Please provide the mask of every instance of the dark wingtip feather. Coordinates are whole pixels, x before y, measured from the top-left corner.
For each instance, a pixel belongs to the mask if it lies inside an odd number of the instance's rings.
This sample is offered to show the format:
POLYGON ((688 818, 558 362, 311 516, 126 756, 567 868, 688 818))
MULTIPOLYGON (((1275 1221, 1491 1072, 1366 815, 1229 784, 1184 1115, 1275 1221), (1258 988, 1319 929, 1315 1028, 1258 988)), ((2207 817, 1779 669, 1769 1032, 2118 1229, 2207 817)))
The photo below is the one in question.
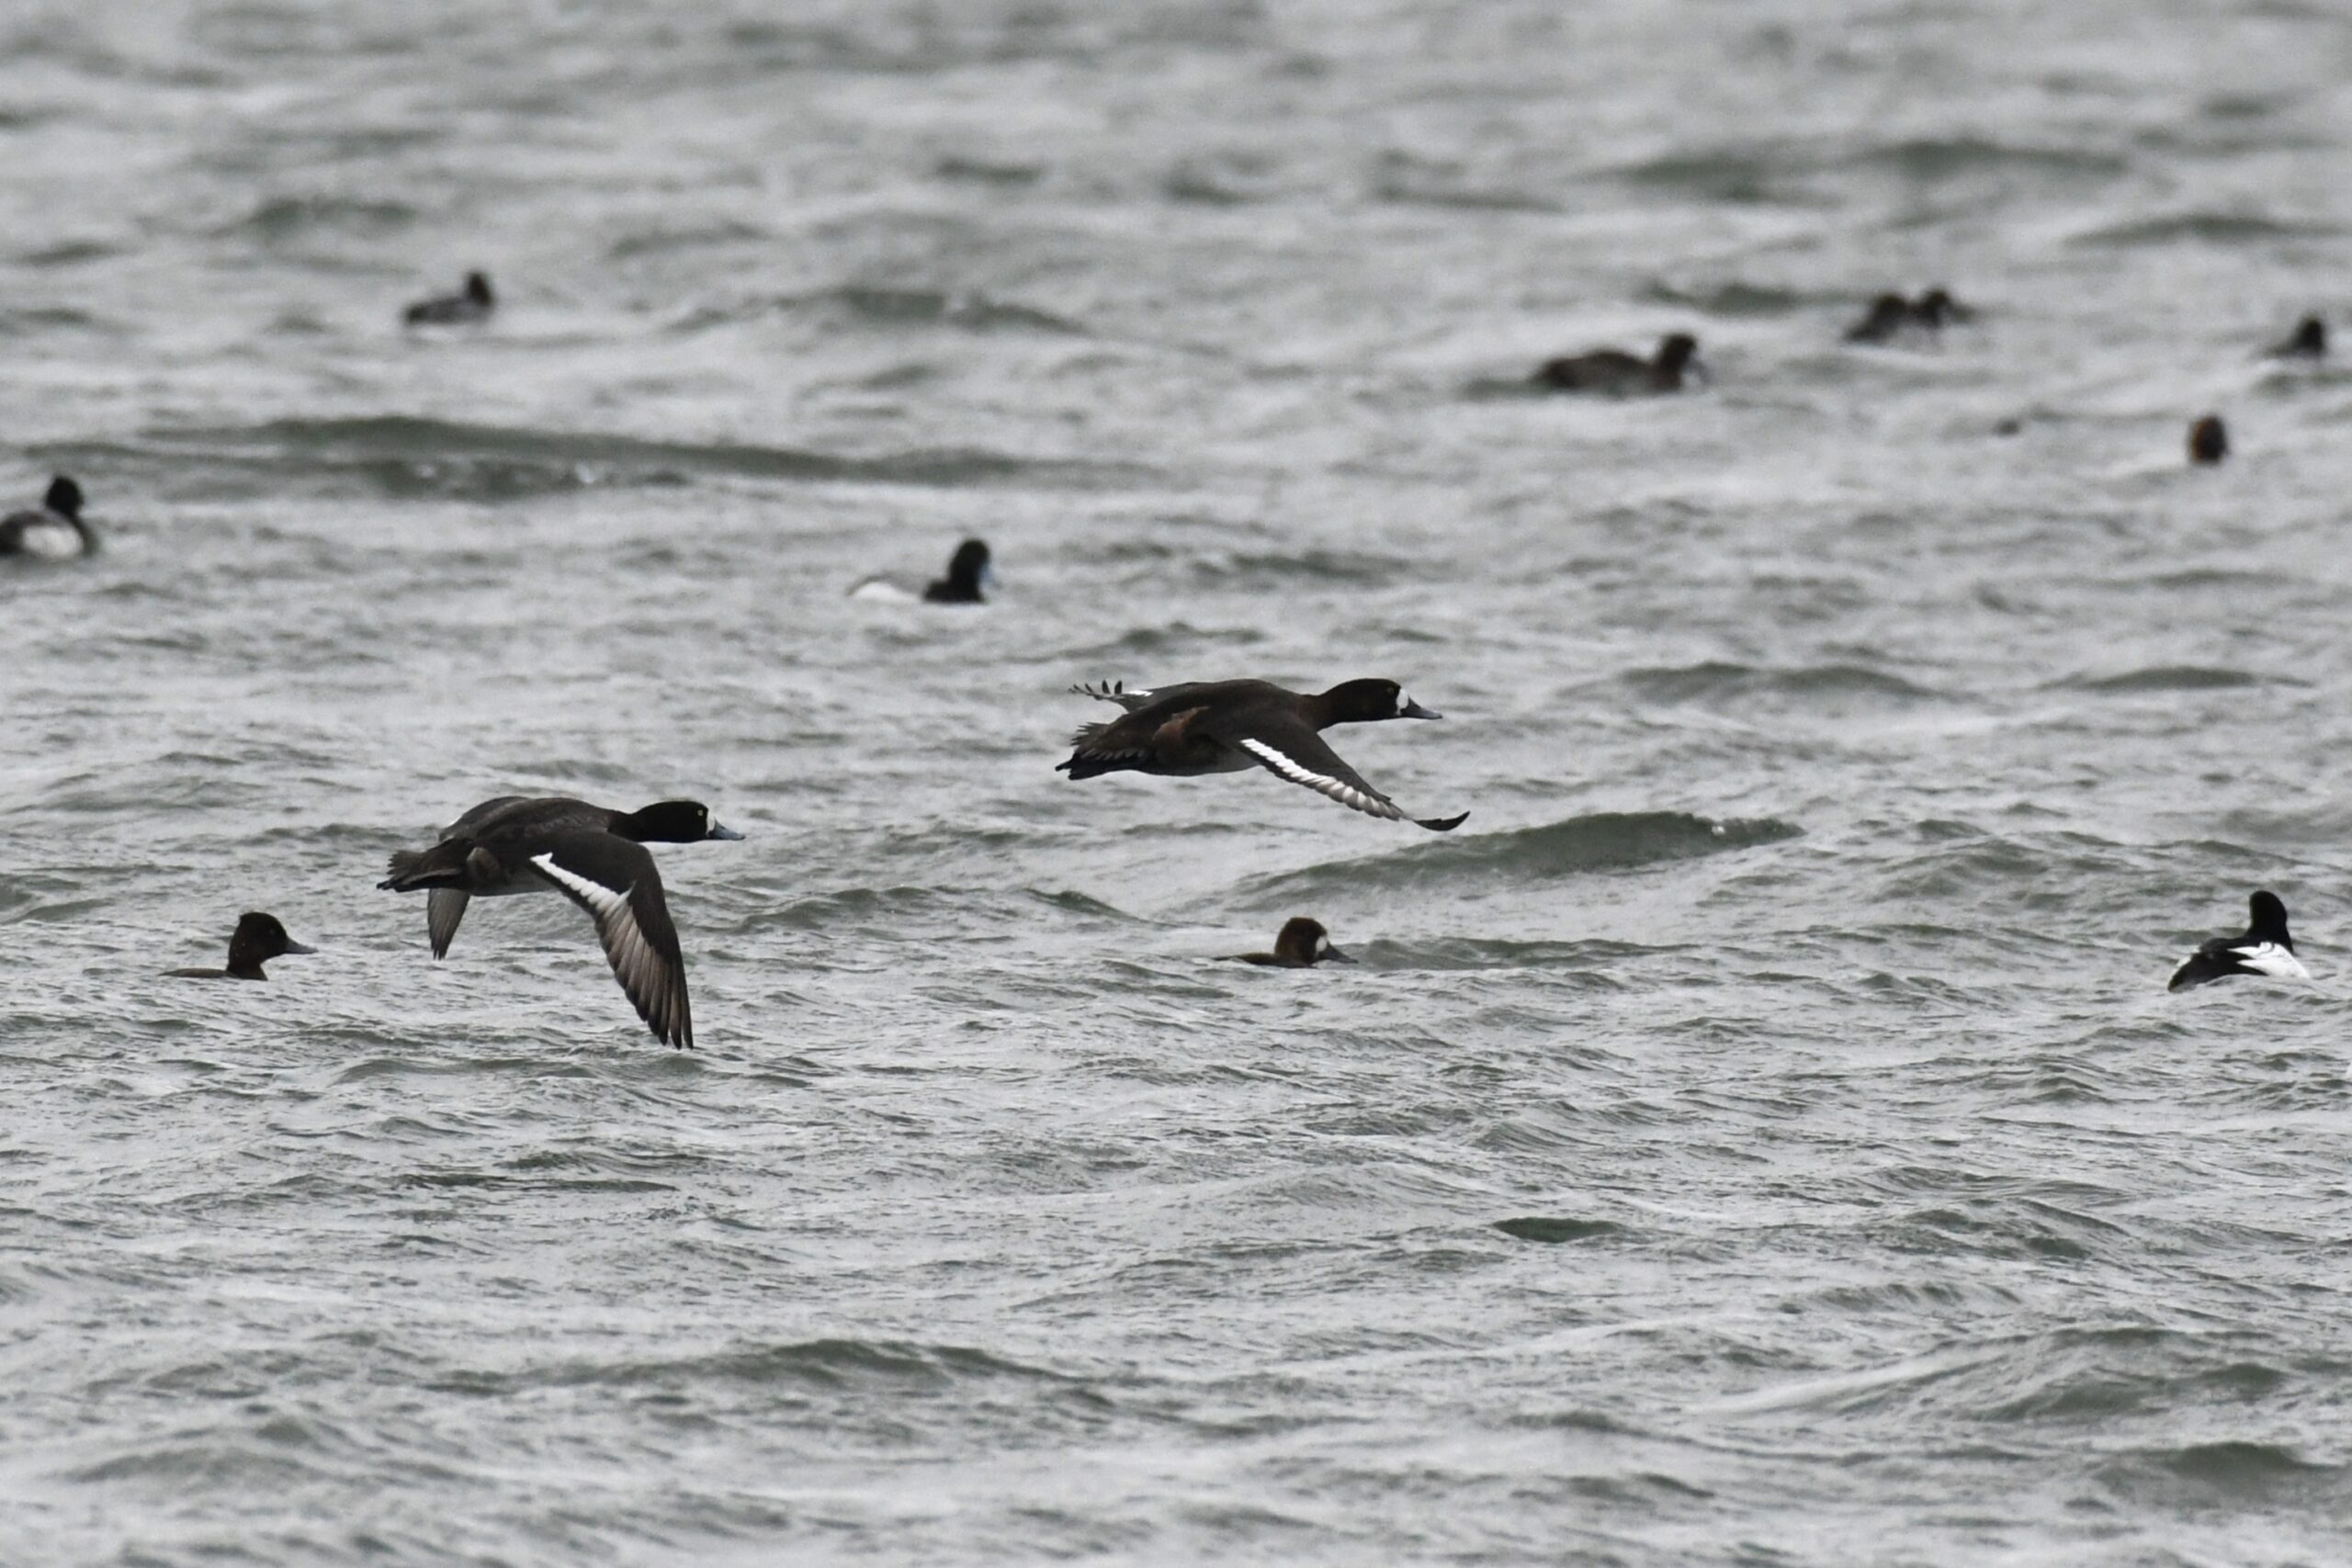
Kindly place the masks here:
POLYGON ((1453 830, 1465 821, 1469 813, 1465 812, 1449 818, 1415 819, 1417 825, 1432 831, 1444 832, 1453 830))

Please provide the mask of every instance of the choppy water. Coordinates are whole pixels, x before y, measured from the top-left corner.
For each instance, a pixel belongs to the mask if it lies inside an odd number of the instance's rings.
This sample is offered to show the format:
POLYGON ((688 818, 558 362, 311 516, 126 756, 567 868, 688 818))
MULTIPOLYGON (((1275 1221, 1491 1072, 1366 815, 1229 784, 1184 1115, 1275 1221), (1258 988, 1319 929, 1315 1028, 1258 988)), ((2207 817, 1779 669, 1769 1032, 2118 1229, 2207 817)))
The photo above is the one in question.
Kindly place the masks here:
POLYGON ((0 1171, 0 1562, 1535 1562, 1605 1564, 2329 1564, 2352 1538, 2343 921, 2350 378, 2255 359, 2301 312, 2352 305, 2351 24, 2334 7, 1514 5, 758 6, 112 4, 0 24, 10 503, 62 468, 84 479, 108 548, 91 563, 5 573, 0 1171), (575 912, 552 898, 481 905, 435 966, 417 905, 371 889, 386 852, 507 789, 707 800, 750 840, 663 850, 703 1049, 667 1053, 639 1029, 575 912), (1449 839, 1371 821, 1265 778, 1060 780, 1077 679, 1396 676, 1449 721, 1341 731, 1342 752, 1417 812, 1473 812, 1449 839), (1539 356, 1697 332, 1716 380, 1695 398, 1611 406, 1507 394, 1539 356), (2319 984, 2162 991, 2186 945, 2239 923, 2256 885, 2286 896, 2319 984), (1942 281, 1986 313, 1931 351, 1858 351, 1837 338, 1872 292, 1942 281), (850 602, 866 572, 928 577, 967 532, 994 542, 1004 590, 979 612, 850 602), (254 987, 185 984, 248 907, 325 949, 254 987), (506 301, 485 331, 403 334, 398 306, 486 266, 506 301), (1365 964, 1298 975, 1216 964, 1311 913, 1365 964), (2191 473, 2181 431, 2209 407, 2231 419, 2237 456, 2191 473))

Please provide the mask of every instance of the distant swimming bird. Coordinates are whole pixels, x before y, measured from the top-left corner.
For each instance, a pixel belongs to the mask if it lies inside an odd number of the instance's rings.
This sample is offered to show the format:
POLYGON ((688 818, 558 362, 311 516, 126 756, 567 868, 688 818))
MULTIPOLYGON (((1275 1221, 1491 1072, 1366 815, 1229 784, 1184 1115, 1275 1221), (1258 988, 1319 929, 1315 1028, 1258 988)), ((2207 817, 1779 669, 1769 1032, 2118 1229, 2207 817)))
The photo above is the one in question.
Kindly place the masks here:
POLYGON ((1128 691, 1121 684, 1074 686, 1071 691, 1118 705, 1126 711, 1119 720, 1082 725, 1073 736, 1074 755, 1056 767, 1076 781, 1123 770, 1178 778, 1245 770, 1256 765, 1368 815, 1390 820, 1409 820, 1434 831, 1450 831, 1466 818, 1467 812, 1449 818, 1411 818, 1387 796, 1373 787, 1322 740, 1318 732, 1335 724, 1442 716, 1415 703, 1392 681, 1358 678, 1314 694, 1295 693, 1258 679, 1181 683, 1155 689, 1128 691))
POLYGON ((553 889, 589 912, 616 977, 654 1034, 673 1045, 692 1047, 691 1026, 683 956, 656 864, 641 843, 739 840, 743 836, 718 824, 700 802, 667 800, 628 814, 568 797, 504 797, 485 801, 451 824, 430 850, 394 852, 380 888, 401 892, 428 890, 428 932, 435 959, 445 954, 471 897, 511 896, 553 889))
POLYGON ((489 279, 482 271, 469 272, 461 293, 437 297, 413 303, 404 310, 403 320, 409 324, 454 324, 481 321, 489 316, 496 303, 489 279))
POLYGON ((1934 287, 1920 295, 1913 307, 1913 313, 1922 323, 1931 328, 1939 328, 1950 322, 1963 322, 1973 320, 1976 313, 1974 309, 1960 302, 1943 287, 1934 287))
POLYGON ((1624 396, 1681 391, 1686 375, 1703 376, 1703 367, 1696 362, 1697 342, 1691 334, 1678 332, 1662 339, 1652 359, 1645 360, 1619 349, 1605 349, 1547 360, 1532 377, 1534 383, 1549 389, 1624 396))
POLYGON ((1973 320, 1975 311, 1956 300, 1945 288, 1931 288, 1913 301, 1894 291, 1876 296, 1864 317, 1845 333, 1846 342, 1862 344, 1887 344, 1910 336, 1937 334, 1945 324, 1973 320))
POLYGON ((1310 967, 1323 960, 1351 964, 1357 961, 1331 944, 1326 929, 1315 919, 1302 917, 1288 920, 1278 934, 1273 952, 1235 955, 1236 960, 1258 965, 1298 968, 1310 967))
POLYGON ((2291 335, 2265 351, 2266 357, 2283 358, 2322 358, 2328 354, 2327 332, 2324 322, 2315 315, 2303 318, 2291 335))
MULTIPOLYGON (((928 584, 920 597, 925 602, 938 604, 985 604, 984 588, 994 587, 995 579, 989 545, 974 537, 961 543, 950 559, 945 576, 928 584)), ((851 588, 850 597, 902 603, 913 602, 914 594, 884 576, 865 579, 851 588)))
POLYGON ((274 916, 259 912, 243 913, 231 939, 226 969, 186 968, 166 971, 167 977, 229 978, 254 981, 265 981, 264 962, 283 955, 306 955, 315 953, 316 949, 293 941, 281 922, 274 916))
POLYGON ((2256 891, 2249 898, 2251 923, 2243 936, 2212 938, 2199 946, 2172 976, 2167 989, 2177 991, 2233 976, 2252 975, 2306 980, 2311 976, 2295 953, 2284 903, 2271 891, 2256 891))
POLYGON ((72 479, 62 475, 52 478, 40 508, 17 512, 0 519, 0 557, 18 555, 48 559, 61 559, 95 553, 98 546, 96 533, 81 516, 85 498, 79 484, 72 479))
POLYGON ((984 541, 975 538, 964 541, 952 557, 944 577, 927 585, 923 597, 927 602, 948 604, 982 604, 982 585, 993 579, 989 548, 984 541))
POLYGON ((2219 464, 2227 455, 2230 448, 2226 428, 2219 415, 2208 414, 2198 419, 2190 426, 2188 438, 2188 454, 2192 465, 2219 464))
POLYGON ((1883 344, 1894 340, 1915 323, 1911 303, 1900 294, 1886 291, 1874 299, 1864 318, 1845 333, 1845 341, 1851 343, 1883 344))

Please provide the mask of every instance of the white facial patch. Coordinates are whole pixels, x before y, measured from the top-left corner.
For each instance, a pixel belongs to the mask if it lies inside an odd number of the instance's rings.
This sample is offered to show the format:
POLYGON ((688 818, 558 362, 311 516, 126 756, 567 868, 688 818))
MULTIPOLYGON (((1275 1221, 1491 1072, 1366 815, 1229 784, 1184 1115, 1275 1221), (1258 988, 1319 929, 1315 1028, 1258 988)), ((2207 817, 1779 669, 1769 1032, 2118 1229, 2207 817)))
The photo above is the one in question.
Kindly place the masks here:
POLYGON ((1311 771, 1272 747, 1256 739, 1242 739, 1238 746, 1257 757, 1283 778, 1310 788, 1350 807, 1385 819, 1402 820, 1404 814, 1394 804, 1335 778, 1311 771))
POLYGON ((1408 694, 1400 688, 1396 699, 1396 710, 1397 714, 1402 715, 1413 705, 1412 700, 1408 694))
POLYGON ((1317 952, 1318 956, 1329 953, 1332 945, 1327 934, 1317 938, 1317 952))

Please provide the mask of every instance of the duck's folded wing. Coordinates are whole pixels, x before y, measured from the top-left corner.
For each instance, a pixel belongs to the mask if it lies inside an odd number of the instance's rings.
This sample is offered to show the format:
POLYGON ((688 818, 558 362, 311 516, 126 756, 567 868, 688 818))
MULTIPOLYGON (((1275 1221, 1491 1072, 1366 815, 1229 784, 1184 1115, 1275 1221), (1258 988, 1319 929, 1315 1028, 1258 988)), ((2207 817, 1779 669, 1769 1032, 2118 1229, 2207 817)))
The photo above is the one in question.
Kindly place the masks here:
POLYGON ((1231 742, 1280 777, 1306 787, 1361 812, 1387 820, 1409 820, 1433 831, 1449 831, 1466 818, 1467 812, 1451 818, 1411 818, 1387 796, 1372 786, 1313 732, 1300 727, 1283 730, 1273 742, 1254 736, 1239 737, 1231 742))
POLYGON ((436 960, 445 957, 468 907, 469 896, 466 892, 451 887, 435 887, 429 892, 427 903, 428 932, 433 955, 436 960))
POLYGON ((505 795, 486 800, 469 809, 454 821, 442 829, 440 837, 444 839, 478 836, 479 830, 504 810, 523 801, 526 797, 515 795, 505 795))
POLYGON ((2171 976, 2167 987, 2168 991, 2179 991, 2218 979, 2233 972, 2226 954, 2229 939, 2216 939, 2202 945, 2185 959, 2171 976))
POLYGON ((1112 722, 1082 725, 1072 736, 1073 756, 1056 767, 1078 780, 1134 766, 1153 759, 1171 756, 1190 741, 1185 726, 1204 710, 1196 707, 1170 710, 1155 705, 1149 711, 1136 711, 1112 722))
POLYGON ((547 837, 570 833, 591 834, 605 832, 620 812, 573 797, 549 796, 532 797, 506 796, 481 803, 454 825, 450 832, 481 839, 520 832, 547 837))
POLYGON ((682 953, 654 860, 640 845, 606 833, 563 837, 531 859, 535 871, 589 914, 616 979, 655 1036, 674 1046, 692 1048, 690 1011, 682 953))

